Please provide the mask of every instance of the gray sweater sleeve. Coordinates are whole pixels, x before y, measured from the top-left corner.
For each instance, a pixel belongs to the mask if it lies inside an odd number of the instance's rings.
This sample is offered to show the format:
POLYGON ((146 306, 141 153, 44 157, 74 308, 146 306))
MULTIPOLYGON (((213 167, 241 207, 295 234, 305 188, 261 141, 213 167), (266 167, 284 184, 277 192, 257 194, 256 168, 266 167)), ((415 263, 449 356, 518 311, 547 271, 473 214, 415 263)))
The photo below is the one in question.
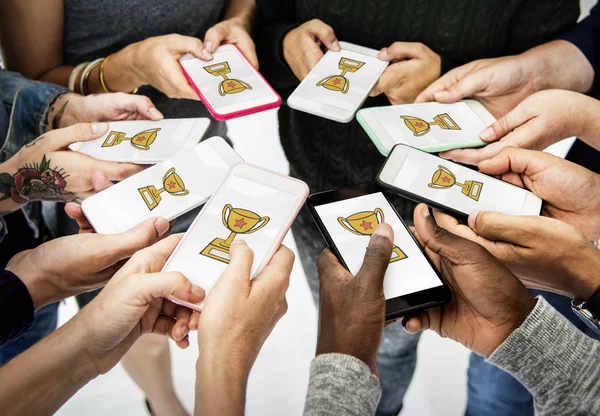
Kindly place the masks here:
POLYGON ((358 416, 373 415, 381 396, 381 388, 378 378, 371 374, 369 367, 359 359, 349 355, 333 353, 320 355, 312 360, 309 384, 304 415, 309 416, 339 415, 358 416))
POLYGON ((493 352, 488 361, 511 374, 521 382, 534 396, 535 411, 537 415, 583 415, 600 414, 600 343, 582 333, 542 298, 538 298, 536 306, 521 326, 516 330, 493 352))

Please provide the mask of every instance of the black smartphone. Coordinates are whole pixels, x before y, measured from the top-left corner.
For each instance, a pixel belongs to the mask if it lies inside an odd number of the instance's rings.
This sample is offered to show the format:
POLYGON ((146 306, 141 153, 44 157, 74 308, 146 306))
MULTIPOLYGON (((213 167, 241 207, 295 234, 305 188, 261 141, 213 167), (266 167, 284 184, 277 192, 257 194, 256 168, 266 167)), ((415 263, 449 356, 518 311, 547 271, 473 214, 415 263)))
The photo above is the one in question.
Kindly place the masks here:
POLYGON ((392 150, 381 169, 376 180, 377 184, 390 192, 450 213, 460 218, 464 219, 474 212, 481 211, 495 211, 510 215, 540 215, 542 200, 530 191, 417 149, 399 143, 392 150))
POLYGON ((451 292, 440 275, 426 256, 408 228, 384 194, 382 189, 374 183, 314 194, 307 199, 307 205, 317 225, 332 251, 343 265, 354 275, 360 270, 370 235, 378 224, 384 222, 388 223, 394 230, 394 246, 389 266, 384 279, 384 292, 386 299, 386 320, 414 314, 445 303, 451 299, 451 292))

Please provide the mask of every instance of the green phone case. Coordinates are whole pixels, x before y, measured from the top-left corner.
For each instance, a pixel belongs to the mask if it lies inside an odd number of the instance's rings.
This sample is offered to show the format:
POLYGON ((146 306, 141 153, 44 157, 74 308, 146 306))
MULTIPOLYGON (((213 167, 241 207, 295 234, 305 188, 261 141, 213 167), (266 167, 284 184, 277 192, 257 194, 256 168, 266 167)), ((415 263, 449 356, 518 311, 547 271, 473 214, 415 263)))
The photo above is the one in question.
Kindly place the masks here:
MULTIPOLYGON (((479 139, 475 141, 470 141, 431 145, 415 146, 407 143, 397 142, 393 144, 402 143, 429 153, 437 153, 457 149, 482 147, 488 144, 479 139)), ((356 115, 356 119, 380 152, 385 157, 389 156, 392 148, 387 148, 380 140, 377 136, 371 129, 369 125, 365 120, 362 114, 363 112, 380 108, 386 108, 391 106, 387 106, 383 107, 372 107, 359 110, 356 115)))

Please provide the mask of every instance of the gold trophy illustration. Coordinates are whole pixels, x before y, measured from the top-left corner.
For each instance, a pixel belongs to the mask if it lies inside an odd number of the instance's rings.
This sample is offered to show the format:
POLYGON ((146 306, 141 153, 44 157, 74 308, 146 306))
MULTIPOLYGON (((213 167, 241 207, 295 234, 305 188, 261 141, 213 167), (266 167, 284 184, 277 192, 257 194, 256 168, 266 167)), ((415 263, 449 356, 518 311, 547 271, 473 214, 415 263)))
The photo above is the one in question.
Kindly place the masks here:
POLYGON ((183 180, 176 172, 174 166, 166 172, 163 178, 163 188, 157 189, 152 185, 140 188, 138 190, 142 198, 150 210, 153 210, 159 204, 162 199, 160 194, 165 191, 172 196, 184 196, 189 194, 189 191, 185 187, 183 180))
POLYGON ((455 175, 447 168, 439 164, 437 171, 433 175, 431 183, 427 185, 434 189, 449 189, 455 185, 462 188, 462 193, 472 199, 478 201, 483 187, 483 183, 478 181, 467 181, 463 184, 456 181, 455 175))
POLYGON ((421 118, 410 116, 400 116, 400 118, 404 120, 405 124, 413 133, 416 137, 422 136, 430 132, 432 125, 436 125, 445 130, 462 130, 453 119, 446 113, 435 116, 433 122, 427 122, 421 118))
MULTIPOLYGON (((355 213, 348 217, 338 217, 338 221, 341 226, 348 231, 354 234, 368 236, 372 234, 376 226, 385 220, 383 211, 379 208, 372 211, 366 211, 355 213)), ((407 256, 398 246, 394 245, 390 262, 391 263, 407 258, 407 256)))
POLYGON ((316 84, 318 86, 322 86, 327 89, 333 91, 338 91, 345 95, 349 91, 350 81, 344 76, 349 72, 353 73, 359 70, 366 63, 363 62, 344 57, 340 59, 338 66, 342 71, 341 75, 332 75, 323 79, 316 84))
POLYGON ((218 238, 213 239, 199 254, 226 263, 230 263, 230 256, 229 252, 230 246, 233 241, 238 234, 251 234, 258 231, 267 225, 270 220, 268 216, 262 217, 251 211, 239 208, 234 208, 231 204, 226 204, 223 209, 222 214, 222 221, 224 226, 230 231, 230 235, 226 239, 218 238))
POLYGON ((152 143, 156 140, 157 134, 162 128, 152 128, 140 132, 133 136, 134 137, 127 138, 125 132, 111 131, 103 143, 101 147, 112 147, 120 144, 124 141, 130 141, 130 145, 140 150, 149 150, 152 143))
POLYGON ((222 62, 207 66, 204 67, 205 70, 214 76, 219 77, 220 75, 223 79, 218 87, 218 91, 221 96, 224 96, 228 94, 236 94, 243 91, 248 90, 252 90, 252 86, 244 81, 237 79, 231 79, 226 75, 232 72, 227 61, 222 62))

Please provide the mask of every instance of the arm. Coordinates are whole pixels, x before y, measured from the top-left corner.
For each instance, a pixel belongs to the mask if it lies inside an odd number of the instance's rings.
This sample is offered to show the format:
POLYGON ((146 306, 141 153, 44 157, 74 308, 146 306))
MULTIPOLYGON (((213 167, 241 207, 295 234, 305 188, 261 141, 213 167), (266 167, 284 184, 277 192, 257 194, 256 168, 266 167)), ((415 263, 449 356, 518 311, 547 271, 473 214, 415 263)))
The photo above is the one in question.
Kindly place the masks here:
POLYGON ((536 306, 520 327, 513 332, 489 357, 488 361, 513 375, 533 394, 536 414, 543 415, 569 414, 576 415, 598 414, 600 410, 600 365, 598 358, 600 351, 600 343, 588 337, 576 328, 542 298, 538 298, 536 306))
POLYGON ((12 341, 22 334, 27 332, 33 323, 34 311, 33 301, 24 283, 15 275, 11 272, 3 269, 0 273, 0 316, 4 317, 0 321, 0 346, 12 341))

